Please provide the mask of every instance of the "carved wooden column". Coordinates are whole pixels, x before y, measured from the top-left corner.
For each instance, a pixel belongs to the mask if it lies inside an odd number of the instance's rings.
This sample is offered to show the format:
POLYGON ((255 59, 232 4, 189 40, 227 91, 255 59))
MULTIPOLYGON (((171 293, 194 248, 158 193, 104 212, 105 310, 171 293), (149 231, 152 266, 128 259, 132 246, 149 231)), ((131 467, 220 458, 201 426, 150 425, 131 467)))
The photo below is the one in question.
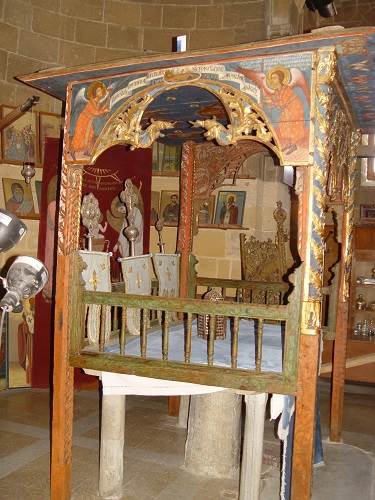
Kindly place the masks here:
POLYGON ((183 144, 182 152, 180 178, 180 200, 184 200, 181 204, 179 220, 178 233, 177 251, 181 253, 181 257, 180 266, 181 270, 180 275, 180 297, 188 297, 188 290, 187 271, 189 264, 189 254, 192 248, 192 231, 193 209, 194 185, 194 168, 195 144, 192 140, 183 144))
POLYGON ((82 177, 82 166, 67 166, 64 162, 62 168, 60 191, 60 203, 58 227, 58 237, 55 310, 54 329, 53 399, 52 410, 52 437, 51 460, 51 497, 61 500, 70 499, 71 483, 71 449, 72 445, 74 370, 69 364, 69 319, 70 309, 69 305, 70 297, 70 254, 78 248, 82 177))
POLYGON ((314 443, 314 433, 317 387, 318 367, 320 343, 320 302, 314 288, 319 284, 319 271, 315 272, 315 265, 312 248, 312 238, 313 214, 311 209, 313 201, 314 181, 314 168, 311 166, 298 172, 299 216, 299 248, 301 259, 305 264, 301 283, 297 284, 302 287, 302 306, 300 322, 301 327, 299 364, 298 371, 298 386, 302 389, 296 398, 295 420, 292 465, 291 499, 310 499, 311 493, 312 471, 314 443))
POLYGON ((350 253, 348 253, 348 239, 347 237, 349 228, 348 223, 348 215, 346 212, 339 222, 342 228, 341 255, 341 260, 338 295, 337 310, 337 317, 335 333, 335 343, 333 353, 332 378, 330 426, 330 440, 336 442, 341 442, 342 422, 342 417, 344 398, 347 342, 348 318, 348 302, 346 292, 345 267, 344 263, 350 253))
POLYGON ((359 142, 359 134, 355 132, 350 135, 347 127, 345 135, 351 137, 350 146, 345 154, 338 155, 338 162, 345 165, 345 171, 342 177, 341 196, 343 202, 340 206, 340 210, 337 214, 337 218, 341 228, 340 234, 341 246, 341 256, 340 277, 337 304, 337 317, 333 358, 332 383, 331 406, 330 440, 336 442, 341 442, 344 396, 348 326, 349 292, 349 285, 351 269, 351 262, 353 251, 354 200, 354 189, 356 165, 356 160, 355 151, 359 142), (342 156, 346 157, 344 162, 342 156))
POLYGON ((298 243, 300 257, 305 266, 302 281, 302 307, 300 323, 301 327, 298 384, 301 389, 296 399, 296 408, 292 465, 292 484, 291 491, 293 500, 311 498, 312 471, 318 375, 320 352, 322 287, 323 283, 324 215, 327 194, 332 197, 337 195, 339 172, 336 168, 339 163, 335 158, 335 143, 340 143, 337 131, 338 120, 332 118, 332 110, 339 109, 338 98, 332 90, 337 68, 337 63, 333 47, 319 49, 316 68, 315 105, 312 110, 314 141, 315 149, 312 163, 306 168, 297 170, 296 190, 299 197, 299 212, 298 223, 299 239, 298 243))

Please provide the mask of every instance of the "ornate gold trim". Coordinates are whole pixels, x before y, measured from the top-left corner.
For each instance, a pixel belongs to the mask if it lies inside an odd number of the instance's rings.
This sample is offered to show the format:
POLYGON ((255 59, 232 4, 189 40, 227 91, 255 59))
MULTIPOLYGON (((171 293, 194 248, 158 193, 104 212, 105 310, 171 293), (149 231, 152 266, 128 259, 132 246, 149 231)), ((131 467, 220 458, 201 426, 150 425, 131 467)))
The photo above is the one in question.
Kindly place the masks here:
POLYGON ((219 123, 215 118, 190 122, 194 128, 200 127, 206 129, 204 136, 209 140, 215 140, 218 144, 223 146, 231 144, 236 144, 239 140, 248 139, 259 140, 265 143, 273 149, 276 143, 275 137, 263 115, 254 103, 250 102, 250 99, 244 97, 240 92, 223 85, 221 90, 219 91, 218 96, 228 112, 230 124, 226 127, 219 123))
POLYGON ((301 334, 310 335, 320 335, 320 312, 321 304, 320 299, 316 299, 310 298, 309 301, 302 303, 301 334))
POLYGON ((79 248, 80 209, 81 205, 82 180, 83 166, 79 165, 67 165, 63 160, 61 173, 59 215, 58 228, 58 252, 64 255, 68 255, 79 248))
MULTIPOLYGON (((249 97, 227 85, 220 82, 198 78, 193 81, 174 83, 172 87, 177 88, 183 86, 200 86, 217 97, 226 109, 230 123, 226 128, 217 121, 215 117, 210 120, 198 120, 191 123, 193 127, 203 127, 206 131, 205 135, 208 140, 216 140, 218 144, 223 145, 235 144, 238 140, 249 139, 262 142, 279 155, 277 139, 267 119, 263 113, 249 97)), ((105 150, 117 143, 129 144, 131 150, 150 147, 154 140, 163 136, 163 130, 174 128, 174 123, 161 120, 152 120, 149 126, 143 129, 141 123, 144 113, 151 102, 166 90, 171 88, 170 83, 162 82, 141 91, 137 94, 130 97, 109 120, 105 126, 95 145, 90 160, 91 164, 105 150)))

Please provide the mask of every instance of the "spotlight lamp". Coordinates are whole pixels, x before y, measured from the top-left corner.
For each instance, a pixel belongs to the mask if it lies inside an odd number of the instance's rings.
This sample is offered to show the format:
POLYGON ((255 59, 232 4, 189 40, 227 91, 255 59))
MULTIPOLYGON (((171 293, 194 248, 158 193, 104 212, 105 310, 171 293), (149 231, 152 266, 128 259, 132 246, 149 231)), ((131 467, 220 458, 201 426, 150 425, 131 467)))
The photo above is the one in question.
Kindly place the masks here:
POLYGON ((334 1, 328 0, 307 0, 305 3, 306 7, 310 10, 315 11, 317 10, 320 15, 321 16, 327 18, 331 17, 337 14, 337 12, 334 1))
POLYGON ((27 226, 16 216, 10 212, 4 209, 0 209, 0 254, 8 251, 14 247, 22 238, 26 234, 27 230, 27 226))
MULTIPOLYGON (((16 309, 22 299, 30 298, 40 292, 47 282, 49 278, 48 270, 40 260, 29 256, 19 256, 14 261, 8 270, 6 278, 0 276, 3 286, 7 292, 0 301, 0 308, 2 311, 0 319, 0 348, 3 340, 3 325, 6 312, 16 311, 16 309)), ((0 254, 8 251, 14 247, 22 238, 27 233, 27 226, 16 216, 7 210, 0 208, 0 254)))
POLYGON ((39 293, 48 281, 49 275, 48 271, 44 264, 38 259, 28 256, 18 256, 8 270, 6 278, 2 278, 3 285, 7 292, 0 302, 0 308, 4 311, 10 312, 20 303, 21 299, 30 298, 39 293))

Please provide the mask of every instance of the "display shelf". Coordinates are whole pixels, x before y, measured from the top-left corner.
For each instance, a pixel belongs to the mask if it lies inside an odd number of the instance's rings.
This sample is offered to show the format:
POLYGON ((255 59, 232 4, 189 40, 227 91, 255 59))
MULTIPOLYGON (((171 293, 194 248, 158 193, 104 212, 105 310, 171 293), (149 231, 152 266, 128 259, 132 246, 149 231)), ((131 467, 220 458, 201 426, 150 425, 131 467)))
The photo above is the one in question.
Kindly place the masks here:
MULTIPOLYGON (((349 315, 348 335, 351 340, 355 341, 359 340, 362 335, 354 335, 355 331, 367 320, 369 328, 375 329, 375 311, 372 304, 375 304, 375 284, 358 282, 358 278, 372 279, 375 267, 375 250, 374 246, 375 238, 375 228, 368 226, 356 226, 354 234, 354 243, 350 290, 349 315), (360 309, 358 305, 358 298, 363 298, 364 302, 360 309)), ((372 336, 364 336, 369 342, 373 342, 372 336)))

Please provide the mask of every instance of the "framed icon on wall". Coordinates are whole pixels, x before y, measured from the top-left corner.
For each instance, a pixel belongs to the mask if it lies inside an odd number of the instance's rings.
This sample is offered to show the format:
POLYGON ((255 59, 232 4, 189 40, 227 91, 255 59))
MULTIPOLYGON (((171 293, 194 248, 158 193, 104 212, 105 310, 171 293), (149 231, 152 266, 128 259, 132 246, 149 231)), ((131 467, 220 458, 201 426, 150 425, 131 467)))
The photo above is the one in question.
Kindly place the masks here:
POLYGON ((217 202, 216 207, 214 223, 216 224, 229 225, 242 225, 243 219, 246 195, 246 191, 219 191, 217 198, 217 202))

